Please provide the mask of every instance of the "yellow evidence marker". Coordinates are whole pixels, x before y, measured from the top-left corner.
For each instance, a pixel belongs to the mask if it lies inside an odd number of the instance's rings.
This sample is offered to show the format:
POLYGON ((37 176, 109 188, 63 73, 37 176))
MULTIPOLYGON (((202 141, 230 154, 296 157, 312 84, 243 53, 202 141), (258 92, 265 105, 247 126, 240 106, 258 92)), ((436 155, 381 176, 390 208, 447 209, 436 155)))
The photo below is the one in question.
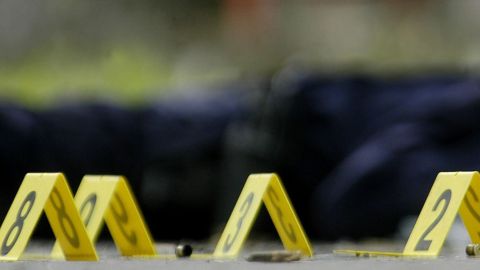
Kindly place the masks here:
POLYGON ((65 178, 62 173, 28 173, 25 177, 7 214, 0 229, 0 261, 15 261, 20 258, 25 249, 43 210, 45 210, 46 215, 59 245, 67 260, 81 260, 96 261, 98 258, 94 247, 87 233, 77 209, 74 203, 72 194, 65 178))
POLYGON ((440 253, 447 236, 458 212, 472 240, 472 243, 480 243, 480 174, 477 172, 440 172, 437 177, 428 196, 409 238, 403 252, 362 251, 360 250, 335 250, 334 253, 352 254, 358 256, 382 256, 405 257, 437 257, 440 253))
POLYGON ((313 252, 309 241, 291 203, 285 190, 279 178, 276 174, 270 173, 268 174, 251 174, 248 178, 230 217, 218 243, 213 254, 213 258, 233 258, 237 257, 252 227, 257 215, 263 201, 273 222, 283 244, 286 249, 292 251, 299 251, 305 256, 313 256, 313 252))
MULTIPOLYGON (((133 194, 126 179, 121 176, 100 176, 87 175, 82 180, 75 197, 75 203, 80 212, 87 230, 88 235, 92 240, 95 243, 103 226, 103 221, 105 221, 119 252, 123 256, 152 256, 156 255, 156 249, 150 233, 133 194)), ((63 253, 57 242, 52 251, 52 256, 58 258, 63 258, 63 253)))

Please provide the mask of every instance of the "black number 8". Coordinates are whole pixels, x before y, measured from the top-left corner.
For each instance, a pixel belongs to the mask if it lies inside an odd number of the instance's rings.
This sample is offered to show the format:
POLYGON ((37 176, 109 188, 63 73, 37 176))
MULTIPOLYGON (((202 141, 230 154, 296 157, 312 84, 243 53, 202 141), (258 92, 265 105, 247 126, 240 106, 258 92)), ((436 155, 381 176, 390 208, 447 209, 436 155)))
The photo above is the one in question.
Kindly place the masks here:
POLYGON ((55 188, 54 188, 51 195, 50 200, 52 204, 54 209, 57 211, 58 217, 59 222, 62 230, 69 242, 73 247, 77 248, 80 246, 80 242, 79 238, 72 221, 66 212, 65 206, 60 195, 59 191, 55 188), (72 232, 71 236, 66 229, 65 224, 66 223, 67 223, 72 232), (54 193, 55 194, 56 200, 53 197, 54 193), (59 203, 57 205, 56 199, 59 203))
POLYGON ((427 250, 429 249, 432 242, 432 240, 425 240, 425 238, 435 227, 441 220, 447 209, 451 199, 452 193, 451 189, 446 189, 440 196, 435 203, 432 210, 436 211, 439 206, 440 202, 445 201, 439 214, 431 224, 420 237, 419 241, 415 247, 414 251, 422 251, 427 250))
POLYGON ((88 213, 85 217, 84 223, 87 227, 90 222, 90 220, 95 209, 96 202, 97 200, 97 196, 95 193, 91 193, 85 200, 82 204, 80 208, 80 214, 82 215, 88 204, 90 207, 88 213))
POLYGON ((31 191, 25 198, 21 205, 17 214, 16 219, 8 231, 3 241, 1 249, 1 253, 3 256, 9 253, 13 247, 16 243, 19 237, 23 227, 25 219, 26 219, 32 208, 36 198, 36 191, 31 191), (7 243, 11 235, 15 228, 17 228, 15 236, 10 243, 7 243), (27 209, 25 210, 26 204, 29 203, 27 209), (25 211, 25 212, 22 216, 22 214, 25 211))
POLYGON ((288 230, 284 222, 283 215, 281 208, 274 202, 278 202, 279 199, 278 196, 272 187, 269 187, 268 191, 268 195, 275 209, 280 222, 282 228, 287 235, 290 240, 294 243, 298 242, 297 241, 297 238, 294 230, 292 224, 288 224, 288 230), (275 197, 275 199, 272 198, 275 197))
POLYGON ((244 211, 243 212, 242 216, 238 219, 237 225, 237 229, 234 235, 231 240, 231 235, 229 234, 226 239, 225 244, 223 248, 223 252, 228 252, 232 246, 238 235, 243 224, 243 221, 249 211, 250 208, 254 198, 254 193, 250 192, 245 200, 242 204, 240 208, 240 211, 244 211))

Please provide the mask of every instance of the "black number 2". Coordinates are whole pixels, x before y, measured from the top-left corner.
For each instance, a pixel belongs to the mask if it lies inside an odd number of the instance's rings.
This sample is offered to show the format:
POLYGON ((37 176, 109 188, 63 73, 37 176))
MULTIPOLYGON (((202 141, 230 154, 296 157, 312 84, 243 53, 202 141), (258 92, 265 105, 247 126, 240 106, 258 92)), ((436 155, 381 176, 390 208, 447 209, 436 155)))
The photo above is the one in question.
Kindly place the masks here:
POLYGON ((279 200, 278 196, 272 187, 269 187, 268 191, 268 195, 276 211, 276 213, 280 221, 281 226, 283 230, 287 235, 291 242, 295 243, 297 242, 297 238, 294 230, 292 224, 288 224, 288 230, 287 227, 284 221, 283 217, 283 213, 280 208, 277 204, 279 200))
POLYGON ((2 243, 1 249, 1 253, 3 256, 9 253, 13 247, 16 243, 21 233, 25 220, 30 212, 32 208, 36 198, 36 191, 31 191, 25 198, 22 203, 18 211, 15 222, 12 225, 8 231, 2 243), (15 235, 9 244, 8 241, 11 235, 16 227, 15 235), (28 202, 28 209, 27 207, 28 202))
POLYGON ((242 204, 240 208, 240 212, 242 212, 242 214, 238 220, 237 223, 237 228, 235 233, 233 237, 232 238, 230 234, 228 234, 223 248, 223 252, 228 252, 231 248, 237 237, 243 224, 243 221, 247 214, 248 213, 253 201, 254 197, 254 193, 250 192, 245 200, 242 204))
POLYGON ((118 212, 112 204, 111 209, 110 207, 113 216, 117 223, 123 236, 133 245, 137 245, 137 236, 134 231, 133 231, 129 233, 125 230, 125 225, 128 224, 128 216, 124 205, 120 197, 116 192, 114 195, 120 209, 118 212))
POLYGON ((436 211, 442 201, 444 201, 442 208, 439 214, 431 224, 425 231, 421 236, 414 250, 417 251, 425 251, 429 249, 432 242, 432 240, 427 240, 425 239, 428 234, 434 229, 441 220, 447 210, 449 204, 451 199, 452 193, 451 189, 446 189, 440 196, 435 203, 433 207, 432 211, 436 211))

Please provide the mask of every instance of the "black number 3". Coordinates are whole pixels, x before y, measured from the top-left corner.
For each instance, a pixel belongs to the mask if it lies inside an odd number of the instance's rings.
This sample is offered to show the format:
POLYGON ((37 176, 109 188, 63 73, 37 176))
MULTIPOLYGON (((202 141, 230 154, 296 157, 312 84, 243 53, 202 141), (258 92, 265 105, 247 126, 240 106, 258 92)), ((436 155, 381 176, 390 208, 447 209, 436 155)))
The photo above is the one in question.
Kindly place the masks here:
POLYGON ((432 211, 436 211, 442 201, 444 201, 442 208, 439 214, 431 224, 425 231, 421 236, 419 241, 415 247, 414 251, 425 251, 429 249, 432 242, 432 240, 425 240, 425 238, 437 225, 441 220, 447 210, 449 204, 451 199, 452 193, 451 189, 446 189, 440 196, 435 203, 433 207, 432 211))
POLYGON ((242 214, 238 220, 237 223, 237 229, 233 237, 231 239, 231 235, 229 234, 226 239, 225 244, 223 248, 223 252, 228 252, 232 246, 238 236, 238 235, 243 224, 243 221, 249 211, 250 208, 254 198, 254 193, 250 192, 245 200, 242 204, 240 208, 240 212, 242 212, 242 214))

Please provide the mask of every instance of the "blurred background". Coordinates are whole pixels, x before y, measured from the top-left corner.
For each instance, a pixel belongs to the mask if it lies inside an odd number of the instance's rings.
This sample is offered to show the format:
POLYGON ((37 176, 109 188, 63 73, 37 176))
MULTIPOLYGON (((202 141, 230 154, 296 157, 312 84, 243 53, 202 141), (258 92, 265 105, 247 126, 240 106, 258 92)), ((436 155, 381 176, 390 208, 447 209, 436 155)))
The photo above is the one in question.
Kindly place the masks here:
POLYGON ((114 1, 110 0, 94 1, 50 0, 39 2, 27 0, 1 0, 0 5, 0 93, 3 97, 31 105, 43 104, 65 98, 112 99, 127 103, 136 103, 171 92, 194 88, 204 88, 248 76, 268 75, 291 63, 298 63, 330 72, 360 71, 376 74, 410 74, 431 69, 453 72, 477 72, 480 59, 478 30, 480 26, 478 12, 480 4, 476 0, 412 1, 391 0, 379 1, 331 1, 325 0, 309 1, 259 0, 155 1, 114 1))
POLYGON ((0 0, 0 169, 12 184, 1 198, 2 205, 9 205, 24 174, 30 171, 64 171, 75 189, 83 175, 97 173, 124 174, 130 179, 156 239, 206 238, 222 228, 249 173, 276 171, 282 177, 309 235, 319 240, 360 239, 366 237, 392 237, 406 217, 418 214, 438 171, 477 170, 480 163, 480 129, 476 121, 480 116, 480 95, 477 76, 480 70, 480 2, 475 0, 315 0, 205 0, 201 1, 127 0, 44 0, 0 0))

